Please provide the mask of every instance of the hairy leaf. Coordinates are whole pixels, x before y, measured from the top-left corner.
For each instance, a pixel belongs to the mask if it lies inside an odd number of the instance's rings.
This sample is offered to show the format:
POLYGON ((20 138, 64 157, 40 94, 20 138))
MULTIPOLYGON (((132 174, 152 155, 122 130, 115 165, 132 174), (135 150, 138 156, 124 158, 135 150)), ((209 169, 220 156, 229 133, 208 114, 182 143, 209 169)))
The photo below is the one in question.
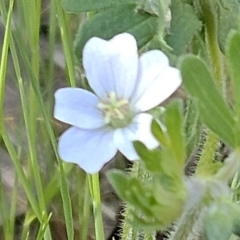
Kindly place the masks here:
POLYGON ((159 149, 154 150, 150 150, 142 143, 138 141, 136 141, 135 143, 134 141, 134 146, 138 154, 145 164, 147 169, 152 172, 160 172, 162 171, 161 160, 161 154, 159 149))
POLYGON ((202 121, 212 130, 216 133, 227 143, 231 146, 235 146, 234 133, 234 128, 235 122, 233 118, 232 113, 229 107, 222 97, 215 84, 204 62, 197 57, 193 56, 186 56, 181 63, 181 70, 184 84, 186 88, 193 97, 197 99, 198 105, 199 110, 202 121))
POLYGON ((178 101, 174 101, 169 104, 168 105, 166 109, 165 122, 167 129, 167 130, 171 144, 171 150, 172 150, 176 160, 180 163, 184 163, 185 159, 185 142, 183 130, 183 115, 182 102, 178 101))
POLYGON ((186 109, 185 120, 184 124, 186 141, 186 160, 191 155, 196 148, 198 144, 200 137, 201 128, 201 124, 199 118, 199 113, 195 102, 194 99, 188 99, 186 109))

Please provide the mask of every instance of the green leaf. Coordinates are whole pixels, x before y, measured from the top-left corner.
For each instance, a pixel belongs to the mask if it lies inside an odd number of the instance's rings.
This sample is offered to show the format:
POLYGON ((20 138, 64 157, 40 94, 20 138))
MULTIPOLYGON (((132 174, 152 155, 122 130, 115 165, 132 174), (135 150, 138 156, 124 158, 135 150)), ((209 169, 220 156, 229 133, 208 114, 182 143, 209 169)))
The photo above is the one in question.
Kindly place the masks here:
POLYGON ((126 175, 126 174, 119 170, 112 170, 107 173, 107 177, 109 181, 113 187, 116 192, 118 196, 124 200, 126 200, 126 186, 129 186, 130 178, 130 177, 126 175))
POLYGON ((178 0, 172 0, 171 6, 172 18, 170 26, 169 34, 166 39, 167 39, 168 46, 169 44, 173 49, 173 54, 174 54, 178 56, 183 53, 186 49, 186 48, 191 41, 193 37, 201 28, 202 24, 198 19, 194 10, 193 6, 178 0))
POLYGON ((161 1, 157 0, 141 0, 139 1, 138 2, 138 8, 139 8, 151 14, 153 14, 159 16, 160 14, 160 7, 161 1))
POLYGON ((198 145, 198 144, 201 134, 200 135, 201 129, 201 124, 199 118, 199 113, 196 105, 196 101, 193 100, 195 99, 188 99, 187 102, 185 117, 184 128, 185 126, 186 150, 186 160, 191 155, 198 145))
POLYGON ((214 82, 209 71, 203 61, 197 57, 193 56, 187 56, 182 59, 180 66, 182 74, 183 80, 184 85, 190 94, 197 99, 200 116, 202 120, 208 127, 222 138, 228 144, 233 147, 235 146, 234 134, 234 130, 235 122, 229 107, 223 99, 214 82))
POLYGON ((147 170, 154 174, 158 174, 161 179, 161 183, 166 186, 169 189, 175 186, 176 186, 176 181, 180 180, 183 174, 182 158, 180 162, 179 159, 175 154, 177 152, 174 150, 175 146, 171 147, 173 146, 166 147, 162 146, 162 149, 157 149, 151 150, 147 149, 145 145, 141 142, 135 141, 134 146, 137 152, 144 164, 147 170))
POLYGON ((236 32, 233 32, 229 35, 228 42, 226 51, 228 63, 230 68, 231 75, 232 89, 234 96, 234 106, 237 116, 240 117, 240 62, 239 64, 240 57, 240 34, 236 32))
POLYGON ((182 211, 186 197, 186 191, 184 183, 178 186, 174 192, 167 190, 161 186, 161 182, 159 180, 158 175, 153 175, 149 178, 142 179, 128 176, 124 173, 118 170, 112 170, 106 174, 109 181, 112 185, 119 197, 131 205, 128 210, 133 218, 127 220, 137 229, 152 230, 163 230, 179 217, 182 211))
POLYGON ((185 161, 185 141, 183 131, 183 117, 182 112, 183 114, 182 102, 178 101, 173 101, 167 106, 165 114, 165 122, 167 129, 168 135, 171 142, 171 149, 173 152, 176 160, 180 163, 184 163, 185 161))
MULTIPOLYGON (((149 219, 143 219, 142 216, 134 216, 134 219, 131 221, 129 221, 132 226, 136 229, 143 230, 143 228, 145 232, 153 232, 157 230, 165 230, 166 228, 166 226, 161 222, 156 221, 149 219), (162 226, 163 224, 163 228, 162 226)), ((134 212, 131 213, 134 214, 134 212)))
POLYGON ((167 176, 172 179, 175 179, 177 182, 177 179, 181 179, 181 178, 183 175, 184 168, 184 164, 183 163, 185 159, 180 159, 180 161, 178 157, 176 157, 176 152, 174 149, 175 147, 173 146, 169 146, 171 147, 163 147, 163 148, 160 153, 161 153, 160 158, 162 169, 163 174, 167 176))
POLYGON ((240 219, 236 219, 238 220, 234 221, 233 232, 236 236, 240 237, 240 219))
MULTIPOLYGON (((147 190, 144 187, 141 180, 129 176, 123 172, 119 170, 112 170, 107 173, 107 175, 108 179, 111 184, 119 197, 125 201, 129 203, 143 211, 147 216, 152 214, 149 208, 149 199, 143 196, 147 190)), ((149 194, 148 197, 152 197, 149 194)))
POLYGON ((143 214, 144 212, 144 217, 145 217, 149 218, 154 217, 154 211, 153 213, 150 206, 154 206, 159 204, 158 203, 154 196, 154 188, 153 186, 143 182, 143 180, 128 176, 123 172, 118 170, 111 170, 111 171, 107 173, 107 176, 109 181, 120 198, 134 206, 137 210, 142 212, 143 214))
POLYGON ((232 203, 232 208, 233 224, 233 233, 239 237, 240 237, 240 209, 238 204, 234 203, 232 203))
POLYGON ((130 33, 136 37, 137 41, 139 47, 141 47, 151 40, 156 33, 158 21, 158 17, 152 15, 147 13, 143 12, 136 11, 136 4, 130 4, 128 5, 120 5, 114 8, 108 9, 97 14, 84 23, 79 30, 79 31, 75 40, 75 48, 77 56, 81 56, 83 47, 90 38, 94 36, 99 37, 105 39, 109 39, 113 37, 113 36, 122 32, 126 32, 130 33))
POLYGON ((65 10, 69 12, 75 13, 91 11, 98 11, 102 9, 113 7, 115 7, 121 4, 129 4, 137 2, 137 0, 97 0, 99 1, 93 0, 62 0, 62 5, 65 10))
POLYGON ((168 31, 170 19, 169 20, 170 5, 171 1, 169 0, 160 1, 158 0, 142 0, 138 1, 140 2, 139 6, 143 8, 143 10, 147 12, 155 15, 158 16, 158 25, 156 30, 156 34, 146 47, 147 50, 154 49, 160 49, 165 52, 169 52, 172 50, 170 46, 166 43, 165 38, 166 31, 168 31))
POLYGON ((223 52, 226 50, 225 48, 227 36, 231 30, 236 29, 238 29, 239 25, 240 15, 239 1, 238 3, 237 0, 220 0, 218 4, 219 13, 218 14, 219 17, 218 22, 218 34, 219 34, 218 38, 220 47, 223 52))
POLYGON ((167 136, 165 134, 163 129, 158 122, 155 119, 152 121, 151 130, 154 136, 159 142, 161 145, 168 146, 169 144, 169 140, 167 136))
POLYGON ((234 110, 237 123, 236 126, 235 130, 236 142, 237 146, 240 146, 240 63, 239 65, 240 53, 239 51, 240 47, 240 34, 237 32, 232 32, 229 36, 228 38, 226 50, 227 59, 230 70, 231 76, 231 81, 232 85, 231 87, 234 97, 234 110))
POLYGON ((162 126, 154 119, 151 126, 153 134, 160 143, 161 149, 157 149, 151 150, 147 149, 145 145, 140 142, 134 142, 135 149, 140 157, 144 162, 147 169, 152 172, 157 172, 167 176, 174 179, 182 176, 184 162, 186 157, 185 146, 185 137, 183 129, 184 125, 183 120, 183 109, 182 102, 178 101, 174 101, 167 106, 165 113, 165 122, 164 131, 162 126))
POLYGON ((150 150, 142 143, 138 141, 134 141, 134 146, 137 152, 140 157, 144 162, 147 169, 152 172, 162 172, 161 159, 161 154, 159 149, 154 150, 150 150))

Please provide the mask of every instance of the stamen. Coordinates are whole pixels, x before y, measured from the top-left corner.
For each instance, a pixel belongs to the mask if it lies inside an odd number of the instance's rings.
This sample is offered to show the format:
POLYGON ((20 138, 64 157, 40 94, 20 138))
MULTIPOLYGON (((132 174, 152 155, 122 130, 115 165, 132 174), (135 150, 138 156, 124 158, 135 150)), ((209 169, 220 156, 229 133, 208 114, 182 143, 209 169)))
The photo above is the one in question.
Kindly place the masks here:
POLYGON ((113 104, 117 102, 117 98, 116 93, 112 91, 112 93, 111 91, 109 95, 110 99, 110 100, 113 104))
POLYGON ((119 119, 124 119, 124 114, 118 109, 114 109, 114 111, 119 119))
POLYGON ((100 101, 97 105, 98 108, 102 110, 106 109, 110 106, 109 105, 101 102, 100 101))
POLYGON ((104 116, 104 119, 105 123, 115 128, 125 126, 130 123, 133 114, 130 110, 129 103, 126 99, 120 99, 118 98, 116 93, 114 92, 110 92, 107 98, 103 101, 98 103, 97 107, 101 110, 104 116))

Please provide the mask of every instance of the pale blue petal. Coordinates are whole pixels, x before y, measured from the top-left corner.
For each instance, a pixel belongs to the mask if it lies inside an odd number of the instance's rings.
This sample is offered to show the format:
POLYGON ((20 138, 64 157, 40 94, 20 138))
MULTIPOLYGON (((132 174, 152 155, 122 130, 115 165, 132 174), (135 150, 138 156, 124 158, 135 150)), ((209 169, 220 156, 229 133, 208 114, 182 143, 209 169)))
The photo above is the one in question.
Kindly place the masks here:
POLYGON ((138 101, 137 101, 135 105, 138 110, 142 111, 146 111, 155 107, 161 103, 173 94, 181 84, 182 80, 181 79, 180 72, 177 68, 168 67, 161 72, 158 77, 156 77, 155 81, 153 81, 145 91, 138 101))
POLYGON ((169 62, 167 56, 162 52, 158 50, 152 50, 142 54, 139 60, 139 73, 136 87, 132 95, 132 101, 136 102, 143 94, 152 82, 156 79, 163 69, 169 66, 169 62))
POLYGON ((63 133, 59 140, 59 146, 58 146, 60 158, 65 161, 78 164, 80 167, 88 173, 95 173, 99 171, 104 165, 113 158, 117 151, 116 147, 113 142, 113 131, 110 129, 104 128, 92 130, 87 130, 81 129, 74 127, 72 127, 63 133))
POLYGON ((149 114, 145 113, 141 113, 134 118, 132 122, 128 127, 121 129, 116 129, 114 135, 114 141, 116 146, 122 154, 126 156, 129 160, 135 160, 139 159, 139 157, 135 150, 132 142, 138 140, 136 141, 140 141, 146 145, 149 149, 153 149, 157 147, 159 145, 157 141, 154 137, 151 132, 151 128, 152 116, 149 114))
POLYGON ((90 85, 96 94, 100 97, 104 99, 111 91, 115 91, 120 98, 128 99, 131 95, 134 89, 136 83, 138 71, 138 59, 137 46, 136 41, 133 36, 127 33, 116 35, 116 36, 109 41, 104 40, 96 37, 90 39, 86 44, 83 50, 83 65, 85 70, 86 76, 90 85))
POLYGON ((77 88, 63 88, 58 90, 57 90, 55 94, 55 98, 54 117, 59 120, 63 122, 67 123, 71 125, 86 129, 93 129, 101 127, 105 125, 103 116, 101 111, 97 107, 99 100, 97 96, 90 92, 83 89, 77 88))
POLYGON ((127 128, 122 129, 118 128, 120 129, 116 129, 114 133, 114 142, 119 151, 129 160, 134 161, 134 160, 138 160, 139 158, 138 154, 137 154, 132 142, 134 140, 134 136, 132 134, 131 130, 127 128))
POLYGON ((164 53, 158 50, 153 50, 143 54, 140 58, 140 64, 138 82, 135 89, 131 99, 132 104, 140 111, 145 111, 150 109, 156 106, 162 102, 166 99, 180 86, 182 81, 179 70, 175 68, 170 67, 168 59, 164 53))
POLYGON ((141 113, 137 115, 136 115, 133 120, 131 124, 128 128, 130 129, 134 136, 134 140, 136 140, 140 141, 146 145, 148 147, 146 148, 152 149, 156 148, 159 144, 155 137, 153 135, 151 131, 151 126, 153 118, 152 115, 145 113, 141 113))

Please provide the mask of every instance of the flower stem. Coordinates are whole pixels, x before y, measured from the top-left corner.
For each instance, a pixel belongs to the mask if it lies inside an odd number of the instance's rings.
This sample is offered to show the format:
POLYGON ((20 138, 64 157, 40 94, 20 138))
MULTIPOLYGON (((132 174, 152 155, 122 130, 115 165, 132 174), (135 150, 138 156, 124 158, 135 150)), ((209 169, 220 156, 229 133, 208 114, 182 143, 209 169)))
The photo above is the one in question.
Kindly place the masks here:
POLYGON ((96 240, 105 240, 103 222, 102 216, 101 201, 100 189, 99 178, 99 174, 97 173, 95 174, 88 175, 88 179, 90 191, 92 197, 93 205, 94 218, 95 228, 95 234, 96 240))
MULTIPOLYGON (((80 220, 81 216, 83 220, 85 221, 81 222, 81 226, 80 239, 83 240, 87 240, 88 231, 88 227, 90 218, 90 198, 89 185, 87 181, 85 183, 84 203, 83 208, 83 212, 79 218, 80 220)), ((79 196, 81 194, 83 194, 79 192, 79 196)))

